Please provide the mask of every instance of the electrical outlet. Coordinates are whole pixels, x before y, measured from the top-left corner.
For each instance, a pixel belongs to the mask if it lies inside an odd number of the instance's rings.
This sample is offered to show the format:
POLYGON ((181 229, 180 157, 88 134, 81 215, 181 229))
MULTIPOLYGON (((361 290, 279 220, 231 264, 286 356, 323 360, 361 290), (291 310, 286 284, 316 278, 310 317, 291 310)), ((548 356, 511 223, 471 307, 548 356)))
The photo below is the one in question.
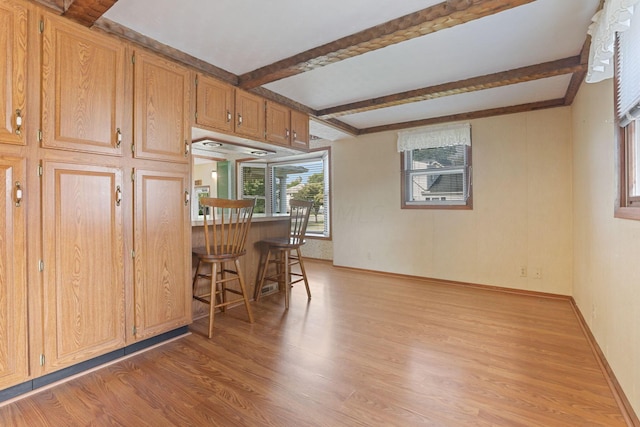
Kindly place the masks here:
POLYGON ((520 277, 527 277, 527 267, 525 266, 521 266, 520 269, 520 277))
POLYGON ((538 267, 539 268, 535 268, 534 273, 534 278, 538 279, 542 279, 542 269, 538 267))

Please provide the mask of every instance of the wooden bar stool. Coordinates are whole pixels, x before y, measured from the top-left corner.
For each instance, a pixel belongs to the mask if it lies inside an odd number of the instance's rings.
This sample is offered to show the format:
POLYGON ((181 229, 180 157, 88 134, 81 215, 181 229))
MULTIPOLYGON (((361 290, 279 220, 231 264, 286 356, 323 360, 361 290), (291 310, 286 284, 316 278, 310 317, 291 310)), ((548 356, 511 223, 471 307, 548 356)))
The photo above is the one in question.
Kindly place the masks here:
POLYGON ((311 295, 300 247, 305 243, 304 238, 313 202, 290 200, 290 233, 288 237, 265 239, 259 243, 267 247, 267 253, 262 266, 260 281, 254 292, 254 300, 259 300, 265 281, 279 282, 279 287, 284 286, 285 292, 285 308, 289 309, 290 294, 292 284, 304 281, 309 301, 311 299, 311 295), (266 275, 270 264, 276 264, 276 272, 272 275, 266 275), (291 267, 298 264, 301 273, 291 271, 291 267), (292 281, 290 276, 300 277, 292 281))
POLYGON ((243 301, 249 318, 249 322, 253 324, 253 317, 240 264, 240 259, 246 252, 245 243, 250 226, 255 200, 231 200, 215 198, 201 198, 200 202, 204 207, 204 225, 205 247, 193 248, 193 254, 198 257, 198 262, 193 280, 193 298, 210 305, 209 322, 209 338, 213 336, 214 314, 216 307, 224 312, 227 306, 243 301), (205 278, 210 281, 210 290, 208 294, 196 295, 197 284, 199 280, 205 278), (211 274, 201 273, 202 264, 211 264, 211 274), (227 286, 230 281, 238 281, 239 289, 227 286), (227 293, 239 295, 239 298, 227 299, 227 293), (207 210, 211 210, 211 224, 208 223, 207 210), (233 268, 227 264, 233 263, 233 268))

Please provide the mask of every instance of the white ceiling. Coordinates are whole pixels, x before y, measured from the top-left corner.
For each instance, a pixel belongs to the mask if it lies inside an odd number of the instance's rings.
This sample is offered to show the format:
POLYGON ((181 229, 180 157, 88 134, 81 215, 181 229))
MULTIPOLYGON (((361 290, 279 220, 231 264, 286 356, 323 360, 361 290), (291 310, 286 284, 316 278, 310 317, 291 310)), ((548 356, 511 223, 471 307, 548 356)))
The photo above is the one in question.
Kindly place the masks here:
MULTIPOLYGON (((344 104, 566 58, 579 55, 587 36, 587 28, 600 0, 538 0, 502 12, 373 51, 264 85, 267 89, 315 111, 344 104)), ((260 1, 254 0, 119 0, 102 16, 114 22, 239 76, 288 57, 410 13, 436 5, 443 0, 325 0, 321 1, 285 0, 260 1)), ((340 121, 360 129, 560 98, 564 98, 572 74, 533 81, 337 117, 340 121)), ((315 123, 311 132, 322 133, 322 123, 315 123)), ((341 136, 334 129, 331 139, 341 136)))

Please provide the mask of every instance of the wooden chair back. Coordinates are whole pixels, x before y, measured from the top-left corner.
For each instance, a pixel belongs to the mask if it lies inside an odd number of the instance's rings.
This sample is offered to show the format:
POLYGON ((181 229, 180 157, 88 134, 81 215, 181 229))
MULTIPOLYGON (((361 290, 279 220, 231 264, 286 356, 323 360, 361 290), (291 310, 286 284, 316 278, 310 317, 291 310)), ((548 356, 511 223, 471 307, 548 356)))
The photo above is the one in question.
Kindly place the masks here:
POLYGON ((209 207, 212 209, 204 209, 204 233, 206 250, 208 255, 213 256, 238 256, 244 254, 245 251, 244 246, 250 226, 254 208, 255 200, 233 200, 217 198, 201 198, 200 203, 205 207, 209 207), (209 222, 208 211, 209 211, 211 218, 209 222))
POLYGON ((304 239, 313 203, 309 201, 291 200, 290 203, 290 244, 295 245, 300 245, 304 243, 304 239))

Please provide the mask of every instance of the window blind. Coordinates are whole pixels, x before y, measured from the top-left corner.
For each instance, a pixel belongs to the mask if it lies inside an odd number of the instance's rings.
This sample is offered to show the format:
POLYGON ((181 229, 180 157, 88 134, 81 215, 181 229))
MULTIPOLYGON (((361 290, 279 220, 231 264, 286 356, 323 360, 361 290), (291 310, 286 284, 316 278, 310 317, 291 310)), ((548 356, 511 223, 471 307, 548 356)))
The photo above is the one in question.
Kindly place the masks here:
POLYGON ((617 72, 618 79, 617 108, 617 112, 620 126, 625 127, 632 121, 640 118, 640 14, 636 8, 636 12, 630 17, 630 26, 626 31, 619 33, 618 39, 617 72))

